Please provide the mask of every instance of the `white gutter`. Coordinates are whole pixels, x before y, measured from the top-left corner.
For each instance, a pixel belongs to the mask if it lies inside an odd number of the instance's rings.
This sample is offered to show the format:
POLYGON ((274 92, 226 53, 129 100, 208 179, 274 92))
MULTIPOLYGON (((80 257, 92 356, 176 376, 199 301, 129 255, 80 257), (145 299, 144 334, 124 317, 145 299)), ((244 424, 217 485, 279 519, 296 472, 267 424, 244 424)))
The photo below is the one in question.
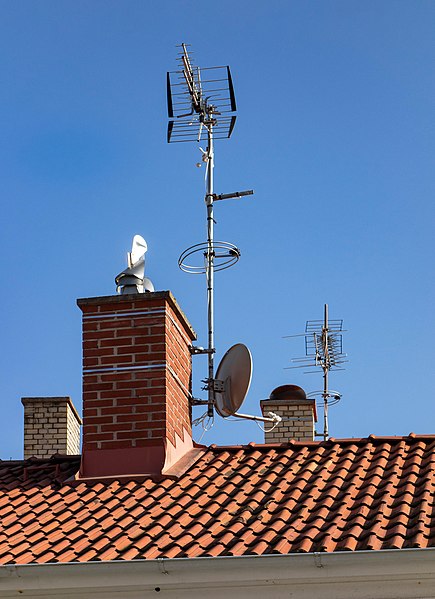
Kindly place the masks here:
POLYGON ((63 599, 100 597, 106 599, 142 599, 164 597, 180 599, 235 597, 239 599, 277 599, 283 597, 295 599, 311 599, 318 597, 325 599, 408 599, 435 598, 435 549, 419 549, 299 554, 259 556, 143 560, 54 564, 8 565, 0 566, 0 597, 57 597, 63 599))

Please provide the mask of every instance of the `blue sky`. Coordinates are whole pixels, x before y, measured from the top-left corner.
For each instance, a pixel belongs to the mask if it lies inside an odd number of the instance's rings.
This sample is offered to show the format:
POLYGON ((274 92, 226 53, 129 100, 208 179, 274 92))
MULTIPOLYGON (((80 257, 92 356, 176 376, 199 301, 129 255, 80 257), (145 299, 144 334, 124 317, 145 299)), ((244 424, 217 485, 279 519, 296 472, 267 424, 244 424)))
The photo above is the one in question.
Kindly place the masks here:
MULTIPOLYGON (((237 266, 216 275, 216 342, 218 359, 232 343, 243 342, 250 346, 254 362, 253 382, 243 412, 259 413, 259 400, 280 384, 295 383, 310 391, 321 387, 321 376, 285 369, 291 358, 303 355, 303 341, 282 337, 302 331, 307 319, 321 318, 324 302, 329 303, 331 318, 343 318, 347 331, 343 345, 350 358, 345 371, 331 376, 331 387, 343 392, 343 400, 330 410, 330 432, 335 438, 434 432, 433 270, 434 190, 435 3, 428 1, 257 1, 186 2, 4 0, 0 2, 0 191, 2 203, 2 349, 0 458, 22 456, 22 396, 68 395, 81 408, 81 321, 75 298, 115 294, 114 276, 123 269, 133 234, 140 233, 148 240, 147 273, 158 289, 171 289, 199 335, 199 343, 206 344, 205 280, 179 272, 176 259, 184 248, 205 239, 204 172, 194 167, 200 156, 196 144, 166 144, 165 73, 175 68, 176 44, 189 42, 200 66, 231 65, 239 115, 232 139, 216 145, 216 191, 223 192, 254 188, 253 199, 220 203, 216 208, 216 237, 237 244, 243 255, 237 266)), ((220 421, 201 440, 206 443, 261 442, 263 434, 255 424, 220 421)), ((194 378, 197 394, 207 369, 204 357, 194 357, 194 378)))

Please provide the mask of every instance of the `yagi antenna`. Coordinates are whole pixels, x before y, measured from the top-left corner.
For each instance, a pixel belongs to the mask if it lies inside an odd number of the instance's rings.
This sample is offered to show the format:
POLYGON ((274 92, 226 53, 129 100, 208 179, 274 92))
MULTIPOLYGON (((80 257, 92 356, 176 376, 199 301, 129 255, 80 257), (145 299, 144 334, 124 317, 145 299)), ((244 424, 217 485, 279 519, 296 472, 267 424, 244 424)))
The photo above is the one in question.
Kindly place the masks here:
POLYGON ((323 390, 310 392, 306 396, 312 398, 321 397, 323 401, 324 413, 324 424, 323 433, 316 433, 317 437, 322 435, 325 441, 329 438, 328 408, 341 400, 341 393, 329 389, 329 371, 334 370, 343 370, 342 364, 346 362, 346 356, 343 352, 342 340, 343 320, 329 320, 328 305, 324 304, 324 320, 310 320, 306 322, 305 333, 287 336, 285 338, 301 336, 305 337, 305 357, 292 359, 296 365, 287 368, 321 368, 323 372, 323 390))
MULTIPOLYGON (((206 141, 207 146, 205 150, 201 148, 202 161, 206 163, 206 188, 205 201, 207 213, 207 241, 190 246, 180 256, 178 262, 180 269, 191 274, 206 274, 207 293, 208 344, 206 349, 198 347, 192 348, 192 354, 208 354, 208 376, 204 381, 208 396, 207 401, 196 399, 192 400, 193 405, 208 404, 207 415, 212 419, 215 410, 222 416, 234 415, 239 405, 239 401, 242 394, 238 392, 236 401, 230 388, 243 388, 243 383, 238 379, 246 377, 248 359, 243 344, 238 344, 225 355, 219 368, 225 375, 225 381, 214 376, 214 355, 216 351, 214 341, 214 273, 234 265, 240 258, 240 250, 230 242, 214 240, 214 205, 216 201, 243 197, 253 194, 253 190, 242 191, 226 194, 215 194, 214 189, 214 140, 219 139, 230 138, 236 119, 236 103, 230 69, 226 66, 204 68, 194 65, 186 44, 182 43, 178 59, 180 70, 167 73, 167 101, 169 122, 166 140, 171 143, 192 141, 197 142, 206 141)), ((240 416, 270 422, 276 422, 276 417, 267 418, 240 416)), ((249 387, 248 383, 243 399, 249 387)))
POLYGON ((236 121, 236 104, 230 68, 225 66, 202 68, 194 65, 187 49, 187 45, 183 43, 178 58, 179 70, 167 73, 167 98, 168 116, 170 120, 168 124, 167 141, 171 143, 207 140, 211 121, 213 121, 213 133, 214 139, 230 138, 236 121))

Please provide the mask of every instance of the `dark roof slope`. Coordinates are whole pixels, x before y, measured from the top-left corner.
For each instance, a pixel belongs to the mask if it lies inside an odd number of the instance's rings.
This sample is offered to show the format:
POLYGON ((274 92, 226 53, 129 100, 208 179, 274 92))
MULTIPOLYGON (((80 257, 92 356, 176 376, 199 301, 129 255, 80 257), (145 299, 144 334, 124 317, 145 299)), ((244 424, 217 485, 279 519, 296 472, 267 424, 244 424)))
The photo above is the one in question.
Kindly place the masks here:
POLYGON ((434 480, 435 436, 412 436, 331 440, 322 442, 204 448, 193 466, 178 479, 99 482, 67 482, 78 470, 79 458, 56 456, 50 460, 32 460, 0 463, 0 564, 33 563, 174 557, 264 554, 282 554, 297 552, 422 548, 435 546, 434 480))

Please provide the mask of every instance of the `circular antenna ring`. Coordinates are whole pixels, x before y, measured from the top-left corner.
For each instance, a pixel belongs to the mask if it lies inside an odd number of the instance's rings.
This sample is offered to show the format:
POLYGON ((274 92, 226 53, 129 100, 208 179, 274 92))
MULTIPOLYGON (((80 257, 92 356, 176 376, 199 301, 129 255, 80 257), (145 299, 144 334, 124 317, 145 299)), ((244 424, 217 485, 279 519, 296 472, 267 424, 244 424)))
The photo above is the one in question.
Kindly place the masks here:
MULTIPOLYGON (((332 390, 328 390, 327 395, 328 402, 328 406, 332 406, 336 404, 340 401, 342 396, 340 392, 332 390)), ((307 394, 307 399, 315 399, 319 398, 320 399, 325 397, 325 392, 321 390, 313 391, 307 394)), ((320 407, 324 407, 321 404, 320 407)))
MULTIPOLYGON (((178 260, 179 268, 183 271, 192 274, 205 274, 207 271, 207 261, 209 249, 209 244, 206 242, 193 245, 183 251, 178 260), (192 256, 198 259, 198 254, 202 254, 203 260, 201 264, 190 260, 192 256)), ((216 272, 229 268, 237 262, 240 258, 241 252, 235 245, 229 242, 221 241, 214 241, 211 245, 213 255, 214 269, 216 272)))

